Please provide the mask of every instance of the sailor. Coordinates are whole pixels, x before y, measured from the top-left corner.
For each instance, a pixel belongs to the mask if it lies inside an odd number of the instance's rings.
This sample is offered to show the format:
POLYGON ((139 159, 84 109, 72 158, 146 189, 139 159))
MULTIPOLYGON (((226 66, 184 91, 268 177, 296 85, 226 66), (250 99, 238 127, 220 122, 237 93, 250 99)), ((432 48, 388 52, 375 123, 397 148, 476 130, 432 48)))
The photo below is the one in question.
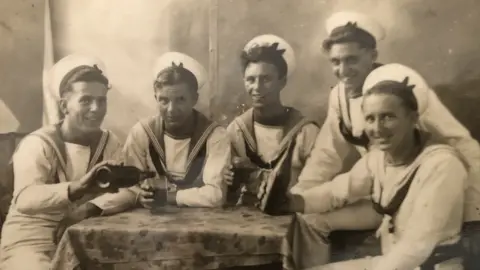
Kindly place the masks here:
POLYGON ((273 214, 283 214, 291 212, 291 205, 289 189, 295 184, 298 176, 313 146, 318 130, 317 124, 302 115, 299 110, 282 104, 280 96, 295 68, 295 58, 293 48, 283 39, 275 35, 268 34, 255 37, 245 45, 241 55, 241 62, 245 89, 252 102, 252 108, 234 119, 227 129, 233 144, 234 160, 240 160, 234 164, 236 175, 234 181, 239 196, 237 204, 256 206, 266 213, 273 214))
MULTIPOLYGON (((355 165, 350 172, 336 176, 332 181, 314 188, 317 196, 317 208, 319 213, 299 216, 290 231, 296 231, 295 226, 303 226, 308 222, 310 230, 308 234, 311 248, 316 245, 317 256, 322 256, 320 251, 327 249, 322 228, 329 225, 325 218, 334 213, 346 205, 367 197, 371 200, 376 212, 383 216, 383 221, 377 231, 377 236, 381 237, 382 255, 373 257, 324 265, 307 265, 308 269, 362 269, 373 270, 418 269, 462 269, 462 248, 460 244, 467 170, 462 158, 453 147, 438 141, 427 132, 417 128, 417 123, 420 113, 426 109, 429 90, 424 81, 407 70, 401 71, 388 64, 371 72, 364 83, 362 109, 364 124, 364 133, 370 141, 369 150, 355 165)), ((304 265, 294 269, 304 269, 304 265)))
POLYGON ((224 169, 230 166, 231 157, 230 142, 224 128, 194 109, 199 95, 198 91, 203 87, 206 81, 206 71, 197 61, 185 54, 177 52, 167 52, 158 58, 153 69, 153 95, 157 104, 158 113, 141 121, 134 125, 129 134, 124 147, 124 153, 126 165, 133 165, 142 170, 157 171, 157 177, 149 179, 135 189, 136 195, 136 206, 150 208, 165 204, 176 206, 199 207, 219 207, 225 202, 226 186, 224 179, 224 169), (166 201, 154 200, 154 193, 158 190, 166 192, 166 201))
MULTIPOLYGON (((74 54, 62 59, 52 67, 49 73, 49 82, 50 89, 58 100, 63 119, 59 123, 41 128, 26 136, 21 142, 13 157, 13 196, 7 217, 2 229, 1 254, 1 269, 50 269, 51 260, 56 248, 56 242, 66 226, 92 216, 105 215, 123 211, 121 202, 130 197, 130 190, 122 189, 115 193, 107 193, 97 187, 93 176, 98 168, 106 164, 117 165, 121 160, 121 144, 115 135, 111 132, 100 128, 107 111, 107 94, 109 90, 109 82, 104 64, 96 57, 74 54)), ((112 189, 107 191, 116 192, 112 189)))
MULTIPOLYGON (((296 211, 308 213, 316 212, 315 200, 316 196, 303 194, 312 187, 327 183, 344 170, 348 170, 352 164, 347 164, 343 162, 353 156, 364 155, 369 149, 369 139, 364 133, 364 121, 361 110, 362 96, 362 90, 365 80, 370 73, 383 65, 377 62, 377 43, 385 38, 385 31, 381 25, 372 18, 358 12, 341 12, 333 14, 327 21, 326 25, 328 36, 323 43, 323 48, 328 55, 335 75, 339 81, 330 93, 327 117, 321 128, 314 147, 310 156, 298 179, 298 184, 292 188, 291 192, 300 196, 304 201, 296 211)), ((480 147, 477 141, 472 138, 468 130, 460 123, 454 117, 442 103, 436 94, 417 71, 400 64, 391 64, 386 71, 392 74, 403 74, 407 73, 425 83, 424 88, 428 89, 424 98, 426 106, 419 112, 418 129, 429 133, 438 140, 445 142, 455 148, 468 163, 469 176, 464 209, 464 217, 466 221, 474 221, 479 220, 480 214, 479 208, 480 204, 480 147)), ((333 231, 340 230, 354 231, 359 230, 372 230, 378 226, 382 219, 374 210, 369 200, 362 200, 329 214, 328 234, 333 231)), ((306 254, 304 258, 315 258, 306 254)), ((320 259, 325 263, 327 256, 320 259)))

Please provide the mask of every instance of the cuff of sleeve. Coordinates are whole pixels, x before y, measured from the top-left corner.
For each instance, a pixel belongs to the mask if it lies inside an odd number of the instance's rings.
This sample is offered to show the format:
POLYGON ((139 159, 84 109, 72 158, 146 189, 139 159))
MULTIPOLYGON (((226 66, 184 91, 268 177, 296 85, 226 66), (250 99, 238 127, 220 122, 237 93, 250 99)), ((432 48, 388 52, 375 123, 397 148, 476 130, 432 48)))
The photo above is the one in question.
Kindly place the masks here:
POLYGON ((100 215, 109 215, 123 211, 131 206, 136 205, 137 201, 137 194, 131 190, 121 189, 116 193, 104 194, 90 201, 89 202, 101 209, 102 211, 100 215))
POLYGON ((89 203, 90 203, 101 209, 101 211, 100 215, 102 216, 110 214, 109 213, 109 209, 110 211, 112 207, 109 208, 109 201, 104 196, 106 195, 102 195, 102 196, 97 197, 94 199, 89 201, 89 203))
POLYGON ((90 203, 97 207, 101 210, 100 215, 101 216, 108 215, 107 210, 106 212, 106 208, 105 210, 101 204, 99 204, 95 199, 91 201, 88 202, 90 203))
POLYGON ((290 207, 293 212, 297 212, 304 213, 305 211, 305 202, 304 198, 300 195, 296 194, 292 194, 290 200, 290 207))
POLYGON ((83 219, 84 219, 97 216, 101 216, 103 212, 103 211, 99 206, 95 204, 90 201, 90 202, 85 203, 84 208, 85 206, 85 211, 83 219))
MULTIPOLYGON (((332 186, 331 189, 334 196, 337 200, 335 201, 340 202, 345 201, 348 199, 349 195, 349 188, 350 188, 348 184, 349 182, 344 178, 349 178, 351 174, 347 173, 345 173, 339 175, 332 180, 329 184, 332 186)), ((344 205, 340 205, 338 206, 342 206, 344 205)))
POLYGON ((58 194, 58 196, 61 200, 66 202, 68 204, 72 203, 73 201, 70 200, 69 191, 70 182, 66 182, 62 183, 59 183, 55 185, 56 186, 52 188, 54 189, 52 193, 53 194, 58 194))

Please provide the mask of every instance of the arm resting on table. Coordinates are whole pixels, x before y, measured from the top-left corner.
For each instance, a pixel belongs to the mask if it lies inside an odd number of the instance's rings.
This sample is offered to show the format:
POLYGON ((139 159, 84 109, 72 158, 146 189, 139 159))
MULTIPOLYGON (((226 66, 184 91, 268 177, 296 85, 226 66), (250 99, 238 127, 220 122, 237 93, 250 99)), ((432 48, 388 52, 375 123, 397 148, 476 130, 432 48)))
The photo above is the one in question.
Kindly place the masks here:
POLYGON ((344 161, 350 152, 354 150, 354 147, 348 143, 340 132, 339 125, 339 116, 336 110, 333 106, 338 103, 336 99, 336 91, 332 91, 330 95, 329 107, 326 119, 319 132, 313 147, 298 178, 298 183, 291 189, 291 193, 294 194, 332 180, 335 175, 339 173, 342 169, 344 161))
POLYGON ((226 195, 226 184, 223 175, 223 169, 229 166, 231 162, 231 147, 229 138, 227 136, 225 129, 221 127, 217 127, 210 136, 207 141, 207 152, 206 160, 203 171, 203 176, 204 186, 197 188, 191 188, 178 191, 176 195, 176 203, 180 206, 205 207, 219 207, 223 205, 226 195))
POLYGON ((357 162, 349 172, 337 175, 332 181, 311 188, 299 194, 304 200, 304 213, 319 213, 328 212, 344 206, 348 202, 353 202, 358 199, 363 198, 371 194, 373 179, 368 169, 367 164, 368 154, 367 154, 357 162))

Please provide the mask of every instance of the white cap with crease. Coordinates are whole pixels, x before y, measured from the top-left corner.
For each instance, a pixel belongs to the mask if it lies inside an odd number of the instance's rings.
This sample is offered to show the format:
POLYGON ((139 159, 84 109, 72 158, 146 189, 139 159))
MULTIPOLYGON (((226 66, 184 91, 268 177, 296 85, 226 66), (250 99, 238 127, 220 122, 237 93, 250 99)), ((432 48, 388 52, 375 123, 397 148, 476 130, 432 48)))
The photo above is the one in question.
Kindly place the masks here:
POLYGON ((374 37, 377 42, 382 40, 385 38, 386 34, 385 30, 379 22, 368 16, 364 14, 358 12, 350 11, 342 11, 332 14, 326 21, 326 30, 329 36, 336 28, 345 26, 349 23, 355 24, 359 28, 367 32, 374 37))
POLYGON ((367 77, 364 83, 363 88, 363 93, 364 93, 377 84, 383 81, 390 81, 403 82, 407 77, 408 81, 408 85, 414 86, 413 88, 413 92, 416 98, 418 105, 418 112, 420 115, 427 109, 428 103, 429 91, 431 91, 426 81, 419 73, 412 69, 406 66, 396 63, 390 63, 377 68, 370 73, 367 77))
POLYGON ((173 66, 182 66, 186 69, 190 71, 195 77, 197 81, 199 91, 205 84, 207 79, 207 73, 204 67, 197 61, 191 57, 185 54, 177 52, 167 52, 160 56, 155 62, 153 70, 153 79, 156 80, 161 72, 166 69, 173 66))
POLYGON ((293 49, 289 43, 284 39, 272 34, 266 34, 264 35, 257 36, 248 42, 245 46, 243 50, 246 52, 253 49, 260 47, 270 47, 275 44, 277 44, 276 50, 285 50, 282 54, 284 60, 287 65, 287 77, 289 77, 294 71, 296 67, 295 55, 293 49))
POLYGON ((105 65, 101 60, 93 56, 84 55, 80 54, 72 54, 63 58, 56 63, 50 70, 47 78, 47 82, 49 89, 53 95, 57 99, 61 99, 61 87, 65 77, 75 70, 82 67, 88 67, 95 68, 101 71, 104 76, 108 78, 106 74, 106 70, 105 65))

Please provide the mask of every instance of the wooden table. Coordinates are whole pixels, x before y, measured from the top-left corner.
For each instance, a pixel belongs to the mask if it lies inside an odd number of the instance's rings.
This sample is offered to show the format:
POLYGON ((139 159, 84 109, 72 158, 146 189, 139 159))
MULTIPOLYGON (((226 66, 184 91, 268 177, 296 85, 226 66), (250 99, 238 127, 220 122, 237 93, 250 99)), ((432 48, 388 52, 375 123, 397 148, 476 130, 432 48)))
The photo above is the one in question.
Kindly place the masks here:
POLYGON ((64 270, 83 269, 93 270, 98 269, 190 269, 212 269, 229 267, 267 264, 281 261, 281 242, 290 221, 290 216, 271 217, 255 210, 246 208, 224 209, 210 209, 172 208, 170 213, 152 215, 147 209, 140 209, 107 217, 91 218, 69 228, 63 236, 53 261, 54 269, 64 270))

